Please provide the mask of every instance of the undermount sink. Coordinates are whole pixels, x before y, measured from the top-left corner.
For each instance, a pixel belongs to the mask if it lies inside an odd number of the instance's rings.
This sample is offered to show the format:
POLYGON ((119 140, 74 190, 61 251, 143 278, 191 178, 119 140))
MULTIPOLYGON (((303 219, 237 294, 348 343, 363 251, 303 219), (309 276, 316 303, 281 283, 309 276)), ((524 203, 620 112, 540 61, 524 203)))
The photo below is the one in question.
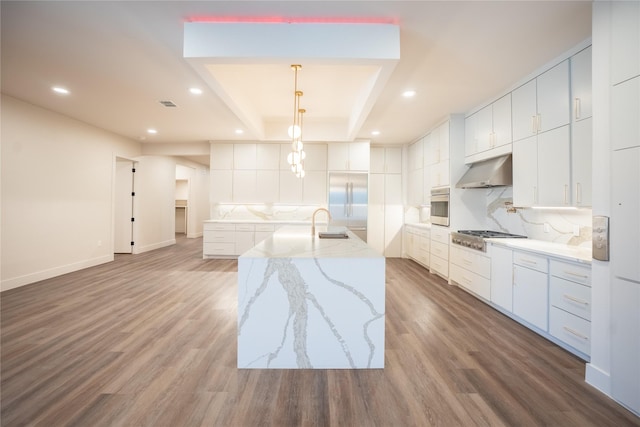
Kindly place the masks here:
POLYGON ((345 239, 349 238, 348 234, 343 230, 339 230, 341 231, 322 231, 318 232, 318 237, 321 238, 341 239, 345 239))

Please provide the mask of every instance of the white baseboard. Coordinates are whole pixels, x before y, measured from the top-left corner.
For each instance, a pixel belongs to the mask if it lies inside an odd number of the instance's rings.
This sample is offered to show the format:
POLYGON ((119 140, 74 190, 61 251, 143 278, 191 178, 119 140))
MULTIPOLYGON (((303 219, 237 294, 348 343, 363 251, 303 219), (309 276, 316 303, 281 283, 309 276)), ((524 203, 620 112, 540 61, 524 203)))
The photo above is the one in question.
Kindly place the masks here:
POLYGON ((197 233, 193 233, 187 234, 187 238, 198 238, 203 236, 203 232, 199 232, 197 233))
POLYGON ((13 278, 2 280, 0 284, 0 291, 4 291, 62 275, 79 270, 113 261, 115 256, 111 254, 99 257, 81 261, 74 263, 61 266, 13 278))
POLYGON ((175 238, 164 241, 160 242, 159 242, 144 246, 140 247, 138 247, 134 245, 134 249, 133 253, 136 254, 142 253, 153 250, 158 249, 176 244, 176 242, 175 238))
POLYGON ((592 363, 587 363, 585 373, 585 381, 589 384, 594 387, 608 396, 611 396, 611 385, 610 374, 591 364, 592 363))

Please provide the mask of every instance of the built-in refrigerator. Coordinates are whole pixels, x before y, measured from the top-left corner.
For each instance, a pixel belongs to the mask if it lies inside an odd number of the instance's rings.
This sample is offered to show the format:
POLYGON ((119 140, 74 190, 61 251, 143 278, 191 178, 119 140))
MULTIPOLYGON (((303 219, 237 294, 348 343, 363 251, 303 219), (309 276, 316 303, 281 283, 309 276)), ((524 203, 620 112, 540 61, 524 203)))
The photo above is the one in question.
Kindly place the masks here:
POLYGON ((364 241, 366 242, 367 238, 368 191, 368 173, 329 172, 329 189, 328 206, 331 216, 331 225, 345 226, 364 241))

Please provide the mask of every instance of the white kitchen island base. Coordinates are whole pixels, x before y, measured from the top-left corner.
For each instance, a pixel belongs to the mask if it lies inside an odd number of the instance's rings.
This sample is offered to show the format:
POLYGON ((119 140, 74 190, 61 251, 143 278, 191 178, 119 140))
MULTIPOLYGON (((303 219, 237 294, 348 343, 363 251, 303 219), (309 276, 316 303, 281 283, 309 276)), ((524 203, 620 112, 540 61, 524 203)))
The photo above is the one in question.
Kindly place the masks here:
POLYGON ((240 257, 238 263, 238 368, 305 369, 360 369, 384 367, 385 295, 385 258, 349 231, 349 239, 321 239, 311 236, 309 227, 284 228, 240 257))

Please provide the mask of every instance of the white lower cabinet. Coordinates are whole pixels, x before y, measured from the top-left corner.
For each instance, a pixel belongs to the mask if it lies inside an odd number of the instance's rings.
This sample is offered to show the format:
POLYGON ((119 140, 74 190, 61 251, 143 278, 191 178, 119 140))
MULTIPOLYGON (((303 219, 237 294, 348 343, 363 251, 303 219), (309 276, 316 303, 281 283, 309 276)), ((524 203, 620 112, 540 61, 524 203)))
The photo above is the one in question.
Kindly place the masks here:
POLYGON ((203 258, 225 258, 239 256, 273 234, 276 228, 274 224, 231 223, 205 222, 203 228, 203 258))
POLYGON ((544 331, 548 331, 548 275, 547 258, 540 256, 522 252, 514 251, 513 256, 513 313, 525 321, 544 331))
POLYGON ((449 229, 437 226, 432 226, 430 236, 430 260, 429 265, 432 273, 437 274, 446 279, 449 279, 449 229))
POLYGON ((513 252, 511 249, 493 245, 490 247, 491 257, 491 284, 490 299, 492 303, 497 305, 508 312, 513 312, 513 252))
POLYGON ((490 300, 491 296, 491 259, 483 253, 473 249, 469 249, 456 245, 451 245, 450 254, 450 280, 455 283, 474 294, 486 300, 490 300))
POLYGON ((403 237, 405 244, 405 255, 423 266, 428 268, 430 264, 430 230, 423 228, 409 225, 405 225, 403 237))

